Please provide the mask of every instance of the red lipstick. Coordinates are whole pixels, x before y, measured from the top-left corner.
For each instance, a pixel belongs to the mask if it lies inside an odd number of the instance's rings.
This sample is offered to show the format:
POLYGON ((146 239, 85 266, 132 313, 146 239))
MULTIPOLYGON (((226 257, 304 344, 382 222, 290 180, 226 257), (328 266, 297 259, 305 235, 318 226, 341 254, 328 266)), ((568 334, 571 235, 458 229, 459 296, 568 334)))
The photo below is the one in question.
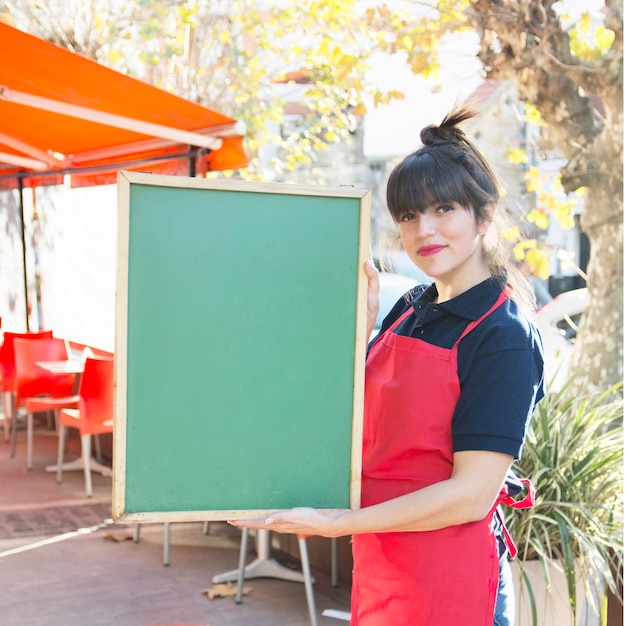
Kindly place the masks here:
POLYGON ((422 256, 430 256, 436 254, 446 247, 442 245, 426 245, 428 246, 423 246, 418 249, 418 254, 422 256))

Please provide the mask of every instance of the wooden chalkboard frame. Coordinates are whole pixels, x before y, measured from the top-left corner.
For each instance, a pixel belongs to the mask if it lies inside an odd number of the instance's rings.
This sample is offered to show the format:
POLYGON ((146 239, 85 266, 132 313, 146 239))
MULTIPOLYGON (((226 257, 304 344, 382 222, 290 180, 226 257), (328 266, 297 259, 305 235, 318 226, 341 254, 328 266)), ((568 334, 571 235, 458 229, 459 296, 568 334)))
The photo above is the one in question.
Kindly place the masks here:
MULTIPOLYGON (((329 511, 359 508, 366 325, 367 280, 362 266, 369 256, 371 191, 350 186, 328 187, 191 178, 124 172, 118 173, 118 251, 117 262, 115 412, 113 458, 113 519, 123 522, 214 521, 262 516, 281 508, 310 505, 329 511), (290 253, 289 242, 296 232, 299 237, 318 237, 304 243, 319 247, 315 272, 301 272, 300 276, 282 278, 279 295, 291 302, 305 273, 309 292, 300 306, 313 311, 307 319, 307 332, 321 344, 335 325, 343 327, 341 346, 328 359, 341 368, 330 383, 320 366, 320 382, 329 388, 337 378, 337 415, 324 416, 334 410, 323 392, 308 395, 303 406, 320 421, 318 427, 325 437, 337 440, 321 446, 316 432, 308 431, 312 453, 301 445, 299 428, 309 427, 310 419, 293 428, 273 429, 266 413, 263 424, 269 437, 281 438, 280 450, 295 450, 296 458, 278 471, 281 479, 273 482, 274 476, 259 477, 269 494, 259 494, 259 485, 245 486, 231 483, 230 450, 217 468, 210 459, 189 471, 178 468, 192 456, 195 464, 204 462, 202 453, 184 454, 187 447, 197 446, 198 438, 213 442, 214 434, 223 430, 198 417, 188 418, 191 432, 178 428, 178 415, 184 414, 184 397, 179 410, 172 411, 172 396, 160 406, 157 397, 168 389, 170 374, 165 367, 156 370, 161 340, 166 334, 169 347, 178 331, 189 342, 188 323, 170 324, 177 314, 169 310, 173 298, 178 311, 187 311, 184 296, 195 290, 179 286, 191 274, 202 292, 229 295, 226 287, 208 270, 209 264, 191 262, 188 251, 221 246, 220 237, 229 238, 217 225, 214 232, 204 224, 221 222, 239 236, 240 225, 259 218, 249 208, 251 204, 268 214, 269 223, 260 228, 268 238, 267 257, 290 253), (163 239, 175 238, 183 261, 174 253, 164 266, 161 251, 151 239, 153 231, 163 239), (324 473, 321 466, 334 472, 301 488, 282 484, 293 471, 294 478, 324 473), (330 323, 325 295, 329 276, 339 276, 335 292, 328 294, 342 321, 330 323), (334 258, 325 262, 325 237, 333 242, 334 258), (198 245, 198 232, 207 233, 207 244, 198 245), (168 273, 174 263, 181 263, 179 275, 168 273), (326 318, 316 321, 316 305, 326 318), (158 279, 160 288, 145 287, 158 279)), ((259 253, 254 223, 247 232, 241 227, 241 241, 231 241, 231 249, 248 261, 252 280, 259 253)), ((205 394, 207 403, 222 391, 221 385, 209 377, 199 380, 197 394, 205 394)), ((203 355, 214 350, 216 333, 201 328, 196 337, 203 355)), ((286 386, 272 379, 271 371, 260 388, 277 398, 286 386)), ((184 383, 197 374, 180 359, 173 370, 184 383)), ((234 309, 224 296, 218 306, 212 300, 209 309, 222 315, 234 309)), ((317 354, 313 345, 297 349, 297 359, 304 352, 304 363, 312 362, 317 354)), ((280 308, 256 312, 262 324, 281 314, 280 308)), ((257 428, 255 437, 260 440, 258 415, 251 415, 243 430, 257 428)), ((224 375, 231 386, 238 365, 231 365, 224 375)), ((258 464, 246 469, 245 480, 260 473, 258 464)), ((218 361, 229 356, 224 348, 210 355, 218 361)), ((233 445, 232 454, 242 452, 233 445)), ((249 448, 250 457, 259 451, 249 448)), ((307 382, 314 389, 316 379, 307 382)))

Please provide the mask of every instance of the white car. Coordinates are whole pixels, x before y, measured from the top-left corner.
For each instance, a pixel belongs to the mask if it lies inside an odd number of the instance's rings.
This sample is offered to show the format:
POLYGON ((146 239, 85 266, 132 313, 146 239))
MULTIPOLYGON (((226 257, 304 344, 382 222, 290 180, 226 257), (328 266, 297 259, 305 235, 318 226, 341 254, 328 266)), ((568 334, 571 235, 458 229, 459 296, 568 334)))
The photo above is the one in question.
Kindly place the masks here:
POLYGON ((565 292, 558 295, 551 301, 539 309, 536 314, 536 321, 542 337, 545 356, 545 379, 554 391, 558 391, 566 381, 568 377, 567 367, 576 337, 579 321, 589 301, 589 295, 586 287, 565 292))
POLYGON ((370 336, 370 342, 378 333, 384 319, 399 299, 404 294, 417 284, 417 281, 404 275, 390 272, 379 272, 380 293, 379 298, 379 311, 372 334, 370 336))

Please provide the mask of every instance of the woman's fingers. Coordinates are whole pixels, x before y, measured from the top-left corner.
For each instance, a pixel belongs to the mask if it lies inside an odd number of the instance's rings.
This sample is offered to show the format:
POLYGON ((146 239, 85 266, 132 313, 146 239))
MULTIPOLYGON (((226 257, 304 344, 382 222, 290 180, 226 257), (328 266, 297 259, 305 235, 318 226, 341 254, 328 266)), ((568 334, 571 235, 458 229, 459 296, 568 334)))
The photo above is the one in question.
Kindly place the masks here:
POLYGON ((270 530, 283 533, 315 535, 322 535, 326 532, 330 517, 312 508, 302 507, 285 511, 281 511, 270 514, 264 518, 249 519, 241 520, 234 520, 227 522, 234 526, 270 530))
POLYGON ((234 520, 229 520, 228 524, 239 527, 245 528, 260 529, 264 529, 268 526, 266 518, 258 518, 254 519, 234 520))
POLYGON ((368 339, 374 327, 379 308, 379 293, 380 289, 378 271, 371 260, 369 258, 365 264, 365 270, 368 280, 367 303, 367 335, 368 339))

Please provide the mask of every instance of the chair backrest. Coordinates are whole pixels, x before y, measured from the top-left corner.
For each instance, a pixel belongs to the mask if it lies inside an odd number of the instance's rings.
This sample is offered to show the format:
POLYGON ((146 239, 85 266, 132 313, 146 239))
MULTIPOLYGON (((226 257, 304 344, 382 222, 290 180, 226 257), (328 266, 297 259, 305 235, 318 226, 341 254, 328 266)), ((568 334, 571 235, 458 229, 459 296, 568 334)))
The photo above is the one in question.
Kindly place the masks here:
POLYGON ((51 337, 36 340, 15 338, 14 342, 15 360, 15 395, 17 408, 23 405, 26 398, 44 394, 56 397, 72 396, 74 385, 74 374, 55 374, 47 371, 35 364, 39 361, 50 361, 67 360, 69 357, 66 343, 63 339, 51 337))
POLYGON ((85 359, 84 370, 80 382, 79 393, 80 431, 88 434, 93 427, 97 433, 102 423, 113 420, 114 410, 114 358, 93 358, 89 357, 85 359))
POLYGON ((19 339, 37 340, 53 337, 53 331, 36 331, 24 333, 4 332, 4 339, 0 349, 0 368, 2 371, 2 381, 3 391, 14 391, 15 387, 15 363, 14 340, 19 339))

